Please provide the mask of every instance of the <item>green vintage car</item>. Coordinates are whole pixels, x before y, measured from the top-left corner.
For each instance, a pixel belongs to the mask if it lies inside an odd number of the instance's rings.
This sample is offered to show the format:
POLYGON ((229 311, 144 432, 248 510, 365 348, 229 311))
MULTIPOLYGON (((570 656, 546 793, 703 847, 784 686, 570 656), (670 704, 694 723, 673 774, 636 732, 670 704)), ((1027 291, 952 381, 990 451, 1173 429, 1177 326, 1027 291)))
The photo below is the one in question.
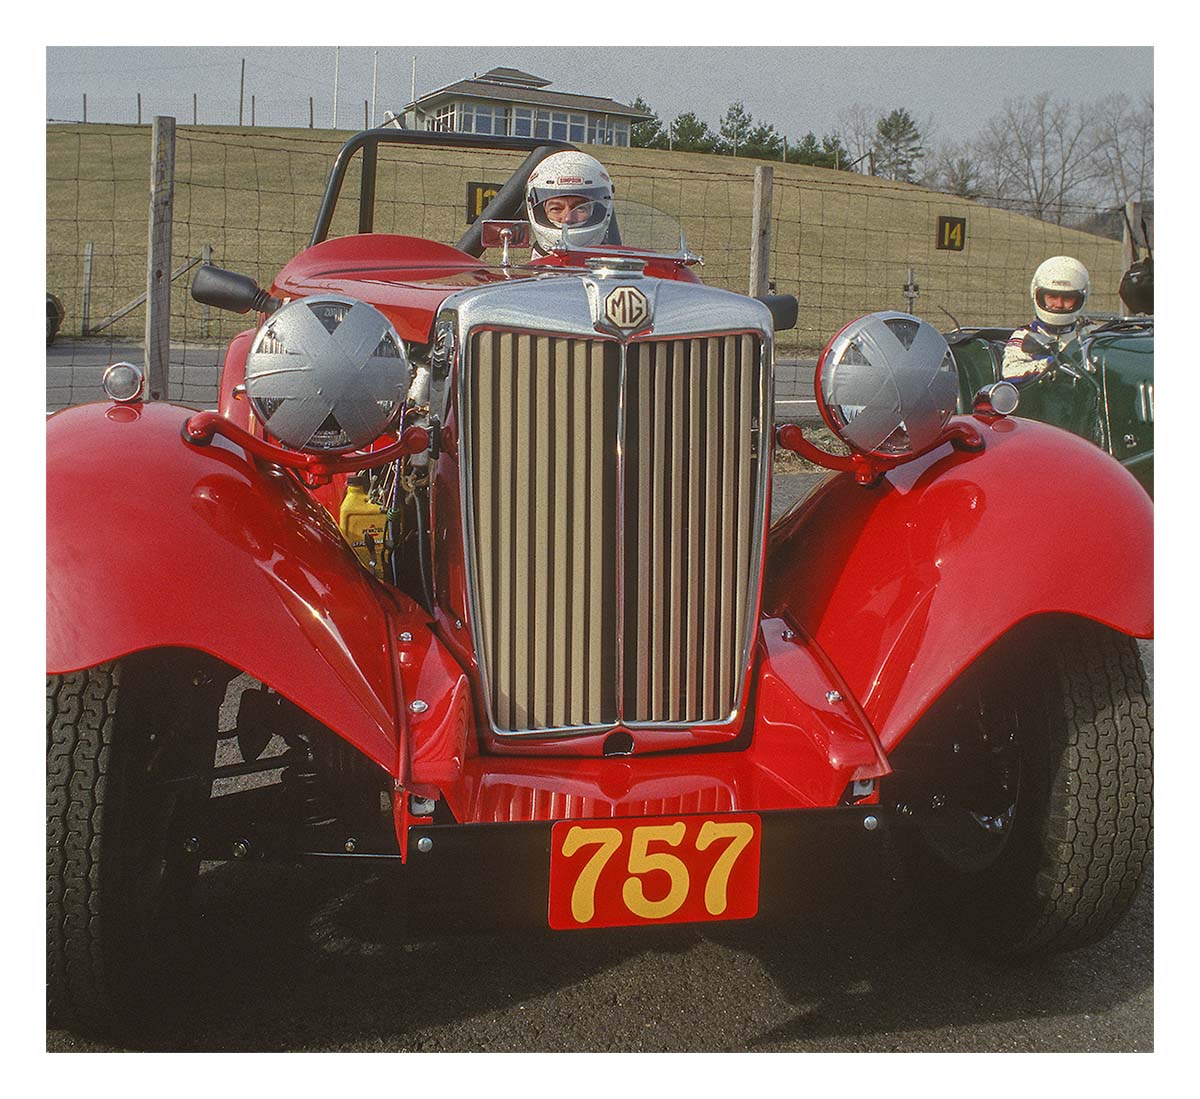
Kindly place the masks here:
MULTIPOLYGON (((1086 327, 1082 336, 1052 358, 1052 366, 1043 373, 1017 382, 1020 395, 1016 415, 1050 423, 1089 439, 1109 452, 1153 495, 1154 412, 1153 377, 1153 317, 1137 317, 1096 321, 1086 327)), ((1001 367, 1005 344, 1013 328, 973 328, 946 333, 959 374, 959 412, 970 412, 980 390, 1002 379, 1001 367)))

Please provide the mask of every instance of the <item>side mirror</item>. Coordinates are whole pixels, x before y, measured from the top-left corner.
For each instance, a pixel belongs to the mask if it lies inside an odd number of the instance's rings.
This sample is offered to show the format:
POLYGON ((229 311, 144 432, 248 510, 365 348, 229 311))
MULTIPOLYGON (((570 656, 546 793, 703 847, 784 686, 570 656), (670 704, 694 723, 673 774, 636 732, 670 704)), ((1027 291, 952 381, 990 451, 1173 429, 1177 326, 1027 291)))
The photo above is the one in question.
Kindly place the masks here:
POLYGON ((253 309, 260 312, 274 313, 282 304, 260 288, 252 278, 210 265, 200 267, 192 282, 191 292, 193 299, 197 302, 238 313, 245 313, 253 309))
POLYGON ((774 330, 778 332, 792 329, 796 327, 798 316, 798 299, 793 295, 774 295, 769 294, 760 296, 756 299, 766 305, 771 312, 774 330))

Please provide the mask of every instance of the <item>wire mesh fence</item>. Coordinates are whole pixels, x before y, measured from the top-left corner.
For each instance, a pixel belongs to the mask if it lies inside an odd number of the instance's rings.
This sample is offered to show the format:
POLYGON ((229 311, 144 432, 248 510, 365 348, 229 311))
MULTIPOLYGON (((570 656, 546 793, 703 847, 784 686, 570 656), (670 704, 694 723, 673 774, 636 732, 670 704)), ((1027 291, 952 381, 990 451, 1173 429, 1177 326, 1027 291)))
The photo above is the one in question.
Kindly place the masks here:
MULTIPOLYGON (((1050 254, 1077 256, 1092 272, 1094 311, 1120 312, 1117 288, 1124 265, 1122 243, 951 196, 851 173, 775 164, 769 275, 776 292, 798 296, 799 326, 778 336, 778 354, 786 359, 812 356, 847 320, 879 308, 913 311, 941 327, 1018 324, 1029 315, 1028 285, 1032 269, 1050 254)), ((266 287, 310 238, 334 158, 349 134, 334 130, 247 130, 181 126, 176 130, 168 398, 196 405, 213 405, 223 347, 250 319, 200 306, 187 293, 196 262, 208 261, 253 277, 266 287)), ((150 128, 132 126, 63 124, 47 129, 47 288, 64 302, 64 324, 48 354, 47 399, 49 409, 98 398, 102 368, 119 358, 140 359, 144 335, 149 193, 150 128)), ((699 273, 705 283, 743 294, 748 292, 755 161, 652 150, 594 149, 613 175, 618 197, 657 208, 679 219, 690 249, 704 258, 699 273)), ((469 185, 500 186, 525 154, 382 145, 379 150, 374 230, 454 243, 470 223, 469 185)), ((352 162, 329 236, 357 232, 358 163, 352 162)))

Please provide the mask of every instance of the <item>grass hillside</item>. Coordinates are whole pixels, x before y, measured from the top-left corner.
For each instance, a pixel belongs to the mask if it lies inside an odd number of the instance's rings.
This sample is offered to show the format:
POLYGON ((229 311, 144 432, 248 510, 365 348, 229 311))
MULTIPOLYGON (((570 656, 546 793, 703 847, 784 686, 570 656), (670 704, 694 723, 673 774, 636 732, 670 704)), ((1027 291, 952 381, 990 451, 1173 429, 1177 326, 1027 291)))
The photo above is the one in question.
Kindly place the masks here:
MULTIPOLYGON (((1092 273, 1096 311, 1117 311, 1122 248, 1116 242, 903 184, 829 170, 776 163, 774 169, 771 276, 778 292, 796 294, 801 303, 799 329, 779 336, 783 353, 813 351, 849 318, 875 309, 908 307, 902 291, 911 266, 921 289, 915 310, 938 325, 1017 323, 1029 315, 1028 279, 1043 258, 1060 252, 1078 256, 1092 273), (935 249, 938 216, 966 218, 966 243, 961 253, 935 249)), ((310 236, 331 166, 349 131, 189 127, 176 130, 173 267, 211 245, 215 263, 255 276, 265 285, 310 236)), ((47 128, 47 283, 67 307, 66 332, 77 332, 82 313, 83 257, 87 242, 93 245, 90 313, 92 326, 141 294, 146 284, 150 127, 56 124, 47 128)), ((704 256, 703 281, 742 293, 747 291, 755 160, 638 149, 591 148, 615 179, 619 196, 656 206, 680 218, 692 250, 704 256)), ((397 147, 381 149, 376 205, 376 231, 408 233, 453 243, 465 230, 467 183, 502 183, 522 159, 522 155, 397 147)), ((172 338, 200 339, 199 308, 186 297, 187 275, 176 282, 172 302, 172 338)), ((357 230, 357 162, 348 174, 331 236, 357 230)), ((207 337, 222 340, 244 326, 244 318, 213 316, 207 337)), ((140 335, 145 316, 138 308, 107 330, 116 335, 140 335)))

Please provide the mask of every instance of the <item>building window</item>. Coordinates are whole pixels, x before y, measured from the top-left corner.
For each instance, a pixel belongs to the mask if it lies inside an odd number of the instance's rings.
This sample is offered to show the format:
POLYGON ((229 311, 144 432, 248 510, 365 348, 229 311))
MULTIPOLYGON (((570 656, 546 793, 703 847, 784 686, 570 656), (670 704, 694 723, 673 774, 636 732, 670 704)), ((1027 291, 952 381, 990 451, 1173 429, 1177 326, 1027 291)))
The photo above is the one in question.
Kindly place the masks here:
POLYGON ((534 118, 534 136, 541 139, 550 138, 550 126, 551 124, 549 115, 539 111, 535 111, 534 118))
POLYGON ((587 119, 586 115, 573 113, 569 117, 569 140, 573 142, 584 142, 586 139, 587 123, 587 119))
POLYGON ((588 131, 587 142, 593 144, 607 144, 607 130, 604 117, 593 116, 588 119, 588 131))
POLYGON ((431 128, 438 131, 453 131, 456 127, 456 104, 449 104, 438 109, 434 117, 434 124, 431 128))
POLYGON ((630 141, 629 127, 629 123, 625 121, 618 121, 610 123, 610 143, 619 146, 628 146, 630 141))
POLYGON ((528 137, 533 135, 533 111, 528 108, 517 107, 512 110, 512 135, 517 136, 528 137))
POLYGON ((505 107, 497 105, 480 103, 475 105, 474 114, 475 121, 474 132, 481 134, 506 135, 508 131, 508 113, 505 107))

